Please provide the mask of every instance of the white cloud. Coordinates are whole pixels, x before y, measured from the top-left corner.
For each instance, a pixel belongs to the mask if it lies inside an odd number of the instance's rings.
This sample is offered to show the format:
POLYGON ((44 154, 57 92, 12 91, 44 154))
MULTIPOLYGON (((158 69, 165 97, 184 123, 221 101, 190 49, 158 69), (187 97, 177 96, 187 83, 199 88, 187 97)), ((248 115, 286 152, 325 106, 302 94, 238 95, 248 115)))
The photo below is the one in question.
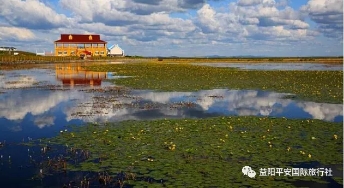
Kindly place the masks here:
POLYGON ((270 6, 275 4, 274 0, 238 0, 238 6, 255 6, 260 4, 269 5, 270 5, 270 6))
POLYGON ((0 40, 31 40, 36 38, 34 33, 28 29, 25 28, 11 27, 0 26, 0 31, 1 29, 0 36, 0 40))
POLYGON ((227 13, 218 13, 208 4, 204 5, 198 12, 199 27, 201 28, 204 33, 217 33, 217 38, 213 38, 208 34, 207 38, 217 42, 227 41, 230 42, 241 42, 245 41, 249 38, 255 40, 284 41, 307 40, 312 39, 317 33, 309 29, 309 24, 303 21, 303 16, 297 13, 289 7, 279 10, 273 1, 241 1, 246 6, 239 6, 234 3, 229 4, 231 12, 227 13), (255 7, 251 4, 255 4, 258 3, 255 7))
POLYGON ((301 7, 301 11, 309 15, 309 16, 312 20, 318 24, 318 30, 324 34, 325 36, 333 38, 338 38, 342 39, 343 37, 343 1, 341 0, 309 0, 307 4, 301 7))
POLYGON ((309 0, 307 4, 308 5, 303 6, 302 9, 305 10, 314 15, 319 15, 324 14, 322 15, 335 14, 342 14, 343 12, 343 2, 340 0, 309 0))
MULTIPOLYGON (((301 52, 295 51, 289 54, 282 52, 290 50, 273 50, 285 46, 293 45, 296 40, 303 44, 295 48, 304 49, 315 41, 330 46, 333 54, 341 55, 343 50, 340 40, 328 40, 320 36, 323 35, 328 38, 341 38, 343 33, 343 8, 341 0, 310 0, 301 7, 291 7, 292 3, 288 0, 239 0, 235 1, 221 0, 153 0, 149 1, 143 0, 91 0, 87 1, 77 0, 60 0, 56 3, 39 0, 8 0, 0 4, 0 31, 0 40, 5 45, 17 44, 25 48, 31 45, 40 49, 44 46, 49 51, 53 49, 53 45, 48 43, 58 39, 61 33, 98 33, 111 44, 116 43, 121 45, 129 55, 189 55, 193 54, 212 55, 227 55, 233 53, 237 55, 247 54, 252 55, 267 55, 261 54, 261 50, 246 44, 257 44, 273 49, 269 53, 299 56, 301 52), (29 44, 14 41, 28 40, 33 38, 38 42, 29 44), (205 46, 215 50, 202 51, 205 46)), ((318 55, 325 52, 320 46, 308 52, 318 55)))
POLYGON ((69 19, 65 15, 56 13, 54 10, 47 6, 42 2, 38 0, 28 0, 24 1, 18 0, 7 0, 0 3, 0 11, 1 9, 0 15, 11 24, 15 26, 24 27, 34 29, 50 29, 54 28, 68 25, 69 19))
POLYGON ((216 13, 214 9, 208 4, 205 4, 201 9, 197 11, 198 17, 198 19, 201 24, 201 26, 204 26, 203 31, 204 32, 219 32, 220 30, 220 24, 216 18, 216 13))

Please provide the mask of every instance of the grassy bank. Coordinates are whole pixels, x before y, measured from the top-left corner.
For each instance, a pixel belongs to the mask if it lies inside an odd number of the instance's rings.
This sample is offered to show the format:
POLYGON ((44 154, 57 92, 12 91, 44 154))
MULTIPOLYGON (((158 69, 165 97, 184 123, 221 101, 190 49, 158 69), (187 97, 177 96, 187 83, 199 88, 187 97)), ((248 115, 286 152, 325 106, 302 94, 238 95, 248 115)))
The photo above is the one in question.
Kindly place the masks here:
MULTIPOLYGON (((288 57, 279 57, 249 58, 243 57, 221 58, 189 58, 167 57, 163 57, 159 58, 155 57, 139 57, 135 56, 129 57, 101 57, 93 56, 87 60, 96 61, 102 60, 105 61, 122 61, 129 62, 127 61, 146 62, 148 61, 153 62, 166 62, 191 63, 198 62, 196 63, 207 62, 226 62, 231 63, 242 62, 259 63, 263 62, 290 63, 300 63, 300 62, 333 64, 343 64, 343 57, 288 57)), ((74 60, 80 60, 80 58, 75 56, 69 56, 65 57, 57 56, 38 56, 26 53, 15 56, 3 54, 2 56, 0 53, 0 63, 38 63, 43 61, 52 63, 55 62, 64 62, 74 60)))
MULTIPOLYGON (((217 118, 173 120, 137 121, 126 121, 119 124, 92 124, 64 132, 54 138, 48 139, 41 142, 50 145, 54 144, 67 145, 71 149, 70 156, 66 156, 69 161, 68 170, 77 171, 88 171, 101 172, 106 171, 113 178, 122 171, 137 178, 127 179, 123 183, 140 186, 157 186, 163 184, 169 187, 232 187, 255 185, 264 187, 289 186, 296 182, 324 182, 322 177, 303 176, 290 178, 286 176, 259 177, 259 168, 291 168, 298 166, 305 168, 307 165, 320 163, 320 167, 326 168, 331 167, 334 171, 334 165, 339 165, 339 172, 342 171, 343 158, 342 141, 343 128, 341 123, 332 123, 315 120, 294 120, 251 117, 219 117, 217 118), (243 166, 250 166, 258 173, 253 180, 241 173, 243 166), (81 151, 91 153, 83 161, 81 151), (148 177, 155 180, 150 183, 145 181, 148 177)), ((338 183, 342 184, 342 176, 338 172, 332 174, 338 183)))
POLYGON ((298 98, 320 102, 343 103, 343 71, 262 71, 244 70, 225 68, 200 66, 196 66, 185 64, 170 64, 148 63, 132 64, 122 64, 108 65, 88 66, 85 68, 95 71, 100 71, 115 72, 119 75, 134 76, 129 78, 117 79, 115 84, 127 86, 137 89, 150 89, 164 91, 194 91, 204 89, 226 88, 233 89, 255 89, 276 91, 296 94, 298 98))

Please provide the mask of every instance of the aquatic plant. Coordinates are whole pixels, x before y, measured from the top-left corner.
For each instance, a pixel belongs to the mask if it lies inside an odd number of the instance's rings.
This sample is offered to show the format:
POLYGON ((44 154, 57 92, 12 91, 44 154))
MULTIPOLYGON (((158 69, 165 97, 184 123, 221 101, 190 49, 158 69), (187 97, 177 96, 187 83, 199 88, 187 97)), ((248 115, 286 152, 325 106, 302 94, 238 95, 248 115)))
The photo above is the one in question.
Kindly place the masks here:
MULTIPOLYGON (((85 126, 68 128, 68 132, 63 132, 56 137, 42 140, 42 145, 58 144, 69 148, 69 161, 66 169, 70 171, 80 171, 107 172, 110 178, 108 182, 114 182, 119 173, 123 173, 127 175, 131 174, 131 178, 123 179, 122 184, 140 186, 150 186, 162 184, 168 186, 198 187, 203 186, 227 187, 256 185, 265 186, 289 186, 298 182, 315 181, 325 184, 327 179, 320 177, 303 176, 299 177, 278 176, 264 177, 259 176, 259 168, 292 168, 298 166, 302 168, 312 163, 314 168, 320 167, 325 168, 336 164, 340 171, 343 161, 343 128, 341 123, 333 123, 316 120, 295 120, 283 118, 235 117, 216 117, 218 118, 194 119, 185 119, 177 120, 165 119, 149 121, 126 121, 119 123, 111 123, 101 124, 91 123, 85 126), (251 166, 257 173, 256 178, 252 179, 242 175, 241 170, 243 166, 251 166), (86 151, 89 152, 86 158, 86 151)), ((338 183, 342 182, 341 174, 333 174, 338 183)))
POLYGON ((133 76, 114 80, 115 84, 131 87, 134 89, 151 89, 161 91, 191 91, 220 88, 237 89, 250 89, 267 90, 295 94, 288 96, 297 99, 305 99, 320 102, 343 103, 343 71, 271 71, 243 70, 232 68, 197 66, 186 64, 139 63, 128 63, 126 64, 104 65, 99 65, 87 66, 86 69, 96 71, 116 72, 118 75, 133 76))

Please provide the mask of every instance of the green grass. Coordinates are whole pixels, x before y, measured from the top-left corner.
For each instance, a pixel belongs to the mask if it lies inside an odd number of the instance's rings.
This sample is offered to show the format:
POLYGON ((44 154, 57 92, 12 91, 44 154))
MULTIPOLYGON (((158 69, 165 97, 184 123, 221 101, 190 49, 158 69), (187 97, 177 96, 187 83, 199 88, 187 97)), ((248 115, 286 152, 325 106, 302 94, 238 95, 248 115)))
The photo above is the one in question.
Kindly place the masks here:
POLYGON ((291 93, 296 94, 297 99, 304 99, 318 102, 343 103, 343 71, 266 71, 244 70, 225 68, 201 66, 195 66, 187 64, 136 63, 130 63, 126 64, 106 65, 99 65, 86 67, 88 70, 99 71, 115 72, 119 75, 134 76, 134 77, 119 79, 115 80, 116 84, 131 87, 135 89, 149 89, 161 91, 194 91, 199 90, 220 88, 237 89, 255 89, 291 93))
MULTIPOLYGON (((343 165, 343 130, 342 123, 334 123, 317 120, 299 120, 250 117, 217 117, 217 118, 143 121, 125 121, 118 124, 111 123, 103 125, 94 124, 78 127, 63 133, 54 138, 43 140, 43 143, 66 145, 91 152, 91 158, 84 162, 68 165, 68 169, 74 171, 104 171, 104 169, 112 175, 122 171, 134 173, 139 177, 151 177, 158 180, 163 179, 171 187, 181 186, 186 187, 235 187, 249 185, 255 185, 263 187, 271 187, 280 186, 287 187, 296 181, 315 181, 325 183, 320 177, 305 176, 301 177, 259 177, 259 168, 292 168, 294 164, 305 164, 316 161, 320 163, 322 168, 326 168, 331 164, 343 165), (241 171, 242 167, 249 165, 256 171, 257 175, 255 179, 243 176, 241 171), (100 155, 103 159, 101 163, 94 162, 100 155)), ((154 186, 146 182, 132 180, 126 184, 154 186)), ((338 182, 343 182, 339 174, 333 174, 338 182)))

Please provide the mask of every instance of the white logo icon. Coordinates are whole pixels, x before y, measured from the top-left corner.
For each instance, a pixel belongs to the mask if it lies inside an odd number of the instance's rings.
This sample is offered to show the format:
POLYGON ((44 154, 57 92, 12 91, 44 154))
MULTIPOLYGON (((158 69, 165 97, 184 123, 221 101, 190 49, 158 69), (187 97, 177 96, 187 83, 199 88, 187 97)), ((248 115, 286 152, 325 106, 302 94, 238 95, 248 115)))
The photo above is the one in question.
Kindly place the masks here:
POLYGON ((249 166, 245 166, 242 168, 242 172, 245 176, 246 175, 251 178, 255 178, 256 174, 256 172, 249 166))

